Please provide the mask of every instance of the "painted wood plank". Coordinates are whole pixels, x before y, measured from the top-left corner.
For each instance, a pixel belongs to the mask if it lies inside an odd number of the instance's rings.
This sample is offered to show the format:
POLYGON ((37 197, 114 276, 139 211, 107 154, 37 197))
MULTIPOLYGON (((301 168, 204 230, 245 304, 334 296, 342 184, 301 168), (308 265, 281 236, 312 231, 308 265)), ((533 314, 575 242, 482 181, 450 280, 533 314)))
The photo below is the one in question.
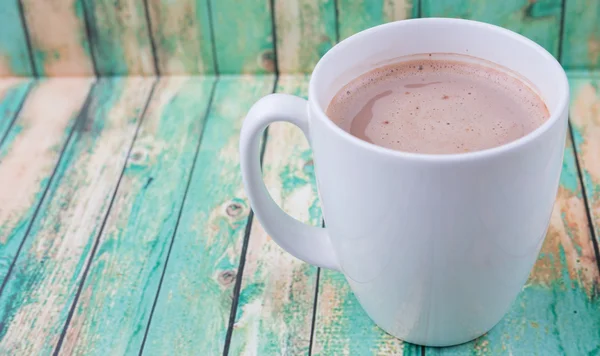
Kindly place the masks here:
POLYGON ((108 209, 139 122, 140 116, 153 84, 153 79, 132 78, 128 79, 101 79, 94 88, 90 100, 82 110, 74 135, 67 145, 41 206, 40 211, 17 259, 14 269, 7 277, 0 296, 0 354, 48 354, 56 345, 64 326, 82 274, 108 209))
POLYGON ((105 227, 66 335, 61 353, 69 355, 137 354, 140 349, 175 227, 204 123, 204 117, 210 100, 214 78, 171 77, 161 79, 157 85, 130 155, 105 227))
POLYGON ((75 76, 94 75, 94 66, 90 53, 85 24, 82 2, 77 0, 19 0, 22 2, 25 20, 31 43, 36 73, 41 76, 75 76))
POLYGON ((160 74, 169 75, 211 74, 215 73, 211 28, 208 6, 208 0, 147 0, 151 31, 154 39, 156 54, 156 58, 160 74))
POLYGON ((422 11, 423 17, 448 17, 470 19, 490 23, 504 27, 519 33, 535 41, 557 57, 558 47, 561 26, 562 0, 539 0, 535 1, 524 0, 487 1, 469 0, 422 0, 422 11))
POLYGON ((276 57, 273 40, 270 0, 211 0, 211 13, 213 21, 217 65, 219 73, 232 74, 249 74, 272 73, 276 71, 276 57))
POLYGON ((356 33, 374 26, 389 22, 418 17, 418 2, 421 0, 338 0, 338 21, 340 41, 356 33))
POLYGON ((386 333, 372 322, 359 304, 342 274, 334 271, 321 269, 320 274, 314 337, 312 355, 421 355, 422 349, 418 346, 406 343, 386 333))
MULTIPOLYGON (((586 192, 588 204, 588 209, 590 213, 596 238, 600 237, 600 163, 597 156, 600 151, 600 72, 570 71, 569 75, 572 98, 570 114, 571 126, 577 154, 582 172, 582 178, 586 192)), ((600 244, 600 240, 596 241, 600 244)))
POLYGON ((12 77, 14 78, 4 78, 0 79, 0 146, 4 140, 4 139, 16 118, 15 116, 20 109, 32 84, 32 80, 28 79, 22 79, 12 77))
POLYGON ((305 0, 299 1, 277 0, 274 3, 277 48, 278 52, 278 66, 281 73, 310 73, 318 61, 336 42, 336 31, 335 0, 305 0))
POLYGON ((561 63, 567 68, 600 68, 600 20, 600 2, 593 0, 565 0, 565 12, 561 63))
POLYGON ((0 76, 31 76, 33 73, 32 63, 27 43, 25 28, 23 24, 18 1, 4 1, 0 9, 0 76))
POLYGON ((600 279, 593 245, 571 140, 568 139, 564 158, 559 190, 551 218, 549 230, 537 261, 524 288, 503 320, 488 333, 474 341, 454 347, 442 349, 426 349, 426 355, 461 355, 465 354, 498 355, 597 355, 600 351, 600 302, 597 297, 600 279))
POLYGON ((117 75, 154 75, 155 73, 152 49, 144 2, 137 0, 83 0, 89 34, 89 40, 96 65, 97 74, 106 76, 117 75))
MULTIPOLYGON (((88 94, 91 84, 91 79, 70 79, 54 78, 40 81, 32 88, 25 103, 0 150, 0 233, 0 284, 6 277, 9 269, 25 236, 60 156, 62 150, 70 136, 76 117, 88 94)), ((21 90, 20 99, 22 100, 29 81, 26 81, 21 90)), ((7 105, 4 101, 0 105, 7 105)), ((19 105, 13 102, 13 106, 19 105)))
MULTIPOLYGON (((266 233, 258 221, 254 219, 252 226, 246 255, 238 306, 230 347, 230 355, 294 355, 309 354, 311 327, 317 275, 317 268, 295 258, 280 248, 266 233)), ((302 132, 290 123, 275 123, 270 126, 263 163, 263 173, 265 182, 274 200, 286 211, 296 218, 313 225, 320 226, 322 220, 313 167, 312 152, 302 132)), ((305 75, 285 75, 279 77, 276 91, 307 97, 309 77, 305 75)))
POLYGON ((143 352, 147 354, 173 354, 216 355, 222 353, 232 304, 233 292, 247 218, 250 210, 241 182, 238 148, 239 132, 243 118, 253 103, 273 90, 274 76, 255 76, 251 77, 221 77, 218 82, 200 148, 181 216, 148 332, 143 352))

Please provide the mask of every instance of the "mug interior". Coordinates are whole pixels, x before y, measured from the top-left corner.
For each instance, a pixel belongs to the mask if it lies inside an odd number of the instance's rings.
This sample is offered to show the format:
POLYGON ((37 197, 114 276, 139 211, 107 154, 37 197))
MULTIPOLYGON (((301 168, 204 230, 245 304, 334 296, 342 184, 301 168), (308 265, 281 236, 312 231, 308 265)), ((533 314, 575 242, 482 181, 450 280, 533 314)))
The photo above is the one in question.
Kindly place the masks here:
MULTIPOLYGON (((312 76, 309 91, 309 97, 312 107, 319 112, 319 116, 334 125, 325 115, 325 111, 330 102, 341 88, 355 78, 375 68, 402 60, 402 57, 427 53, 441 53, 465 55, 474 57, 497 64, 514 72, 528 81, 546 104, 551 116, 542 126, 530 133, 526 137, 551 125, 565 109, 568 101, 568 84, 565 72, 555 58, 543 48, 534 42, 516 33, 497 26, 469 20, 438 18, 424 18, 394 22, 378 26, 356 34, 341 42, 329 51, 316 66, 312 76)), ((458 154, 467 155, 471 153, 458 154)))

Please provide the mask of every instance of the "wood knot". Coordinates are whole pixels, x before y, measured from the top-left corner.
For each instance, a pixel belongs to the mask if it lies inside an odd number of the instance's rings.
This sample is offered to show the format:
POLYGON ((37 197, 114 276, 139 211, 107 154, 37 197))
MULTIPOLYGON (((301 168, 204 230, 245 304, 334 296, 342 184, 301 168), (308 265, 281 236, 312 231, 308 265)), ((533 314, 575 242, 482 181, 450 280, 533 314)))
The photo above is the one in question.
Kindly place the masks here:
POLYGON ((227 206, 226 211, 227 215, 231 217, 235 217, 240 215, 243 210, 243 206, 241 204, 237 203, 232 203, 227 206))
POLYGON ((226 286, 230 285, 235 282, 236 277, 236 273, 234 271, 230 270, 226 270, 226 271, 221 272, 218 277, 218 280, 221 285, 226 286))
POLYGON ((134 164, 140 164, 144 161, 146 157, 146 153, 144 151, 138 150, 139 151, 135 151, 130 154, 130 162, 134 164))
POLYGON ((275 72, 275 56, 273 51, 269 50, 264 52, 261 56, 261 65, 267 72, 271 72, 271 73, 275 72))

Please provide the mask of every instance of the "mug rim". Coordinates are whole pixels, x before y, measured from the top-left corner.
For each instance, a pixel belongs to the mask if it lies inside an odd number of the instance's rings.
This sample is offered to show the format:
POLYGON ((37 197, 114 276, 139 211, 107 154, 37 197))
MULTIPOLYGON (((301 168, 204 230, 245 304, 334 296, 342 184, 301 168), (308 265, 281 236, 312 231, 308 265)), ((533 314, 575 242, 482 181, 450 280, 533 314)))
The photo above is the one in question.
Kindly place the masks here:
POLYGON ((460 161, 476 159, 499 155, 503 153, 517 149, 536 139, 547 131, 560 120, 567 107, 569 100, 569 85, 566 73, 560 63, 543 47, 526 37, 515 32, 499 26, 473 20, 433 17, 435 18, 424 18, 410 19, 392 22, 372 27, 357 33, 345 39, 337 44, 322 57, 314 68, 309 84, 308 97, 309 106, 326 125, 348 142, 378 154, 407 159, 431 161, 460 161), (325 59, 333 56, 347 46, 352 46, 354 41, 386 27, 409 25, 416 22, 425 23, 436 23, 445 22, 451 24, 468 24, 472 26, 477 26, 501 33, 534 48, 540 55, 550 62, 551 66, 559 73, 560 82, 555 84, 559 86, 559 100, 556 108, 545 122, 534 130, 519 138, 501 145, 481 150, 461 153, 439 154, 409 152, 396 150, 371 143, 355 137, 335 124, 326 114, 323 108, 315 99, 316 94, 316 84, 319 73, 325 59))

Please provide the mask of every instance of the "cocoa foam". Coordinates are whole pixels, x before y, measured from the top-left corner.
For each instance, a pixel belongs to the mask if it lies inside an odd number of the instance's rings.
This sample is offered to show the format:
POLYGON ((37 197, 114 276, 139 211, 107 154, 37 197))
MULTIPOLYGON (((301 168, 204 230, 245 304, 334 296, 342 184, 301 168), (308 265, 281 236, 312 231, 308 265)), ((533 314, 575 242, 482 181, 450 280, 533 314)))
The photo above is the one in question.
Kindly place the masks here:
POLYGON ((421 153, 442 154, 476 151, 499 146, 525 136, 546 121, 550 115, 544 102, 525 82, 506 72, 477 63, 442 59, 420 59, 401 62, 377 68, 355 79, 342 88, 332 100, 326 114, 339 126, 357 137, 380 146, 402 151, 421 153))

